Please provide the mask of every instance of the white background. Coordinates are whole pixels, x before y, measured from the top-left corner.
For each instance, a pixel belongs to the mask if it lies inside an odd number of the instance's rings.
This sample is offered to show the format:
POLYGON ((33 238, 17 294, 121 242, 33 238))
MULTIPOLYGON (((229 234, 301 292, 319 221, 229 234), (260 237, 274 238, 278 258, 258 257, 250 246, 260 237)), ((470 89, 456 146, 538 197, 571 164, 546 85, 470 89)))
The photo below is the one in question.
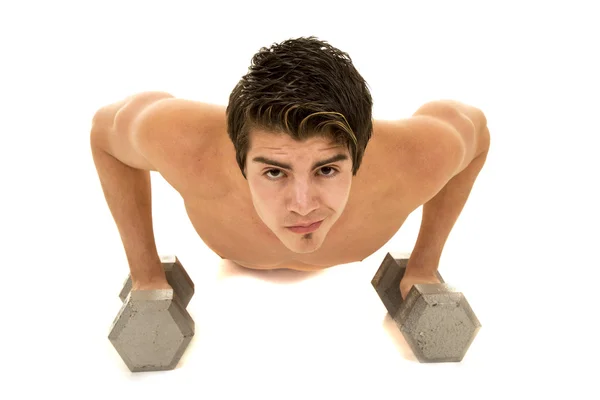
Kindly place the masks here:
POLYGON ((594 1, 438 1, 295 1, 204 2, 52 1, 1 2, 0 11, 0 175, 0 216, 2 291, 0 341, 0 398, 8 399, 54 395, 64 398, 254 398, 258 399, 401 398, 540 398, 549 394, 598 399, 598 304, 599 180, 599 13, 594 1), (252 55, 261 47, 289 38, 314 35, 349 53, 373 92, 375 118, 405 118, 427 100, 451 98, 478 106, 486 113, 493 143, 487 161, 445 247, 439 269, 445 280, 463 291, 484 326, 461 364, 418 364, 369 283, 386 252, 411 251, 419 229, 420 208, 393 239, 367 260, 312 274, 289 271, 256 272, 233 267, 210 252, 193 231, 177 194, 157 175, 153 175, 154 226, 160 253, 177 255, 196 284, 196 294, 187 308, 196 321, 196 335, 176 371, 130 374, 107 338, 109 327, 121 304, 117 296, 128 270, 120 239, 101 190, 89 148, 90 119, 97 108, 139 91, 164 90, 184 98, 226 104, 229 92, 247 69, 252 55))

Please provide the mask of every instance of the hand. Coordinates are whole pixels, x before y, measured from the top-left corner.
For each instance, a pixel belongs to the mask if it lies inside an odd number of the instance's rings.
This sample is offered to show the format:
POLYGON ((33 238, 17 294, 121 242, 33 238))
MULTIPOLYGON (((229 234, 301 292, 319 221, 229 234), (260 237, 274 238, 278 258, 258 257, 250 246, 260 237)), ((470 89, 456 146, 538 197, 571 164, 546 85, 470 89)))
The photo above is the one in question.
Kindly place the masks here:
POLYGON ((442 282, 437 278, 436 273, 408 273, 408 269, 400 283, 400 290, 403 301, 407 296, 413 285, 418 284, 438 284, 442 282))
POLYGON ((167 281, 166 278, 162 278, 149 281, 132 281, 132 291, 143 290, 155 290, 168 289, 172 289, 172 288, 167 281))

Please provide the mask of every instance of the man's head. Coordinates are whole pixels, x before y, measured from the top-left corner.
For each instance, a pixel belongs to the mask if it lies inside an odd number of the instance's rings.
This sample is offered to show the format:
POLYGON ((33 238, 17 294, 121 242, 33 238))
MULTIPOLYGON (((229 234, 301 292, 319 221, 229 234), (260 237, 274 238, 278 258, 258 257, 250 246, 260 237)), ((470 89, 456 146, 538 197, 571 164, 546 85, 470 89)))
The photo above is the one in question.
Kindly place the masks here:
POLYGON ((266 225, 293 251, 301 253, 312 252, 319 248, 330 228, 340 216, 347 202, 353 177, 357 174, 368 142, 372 133, 372 99, 366 83, 353 65, 349 55, 314 37, 287 40, 268 48, 263 48, 253 56, 249 70, 232 91, 227 108, 228 134, 235 147, 237 162, 243 176, 247 179, 256 211, 266 225), (323 220, 317 231, 310 233, 295 233, 286 227, 323 220), (320 162, 329 160, 325 165, 320 162))

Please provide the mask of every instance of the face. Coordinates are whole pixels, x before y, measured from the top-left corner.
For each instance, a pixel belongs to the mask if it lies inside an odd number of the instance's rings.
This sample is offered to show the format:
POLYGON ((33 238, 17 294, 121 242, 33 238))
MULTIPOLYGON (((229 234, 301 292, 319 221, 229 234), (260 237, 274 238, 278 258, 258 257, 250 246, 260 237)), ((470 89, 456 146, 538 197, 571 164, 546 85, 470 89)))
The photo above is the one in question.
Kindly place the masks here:
POLYGON ((328 232, 342 214, 348 200, 352 181, 352 161, 348 149, 342 146, 333 144, 326 138, 318 137, 299 142, 288 136, 262 132, 252 132, 251 148, 248 152, 245 171, 255 209, 262 220, 289 250, 298 253, 310 253, 320 248, 328 232), (305 229, 289 228, 306 224, 321 221, 318 227, 305 229))

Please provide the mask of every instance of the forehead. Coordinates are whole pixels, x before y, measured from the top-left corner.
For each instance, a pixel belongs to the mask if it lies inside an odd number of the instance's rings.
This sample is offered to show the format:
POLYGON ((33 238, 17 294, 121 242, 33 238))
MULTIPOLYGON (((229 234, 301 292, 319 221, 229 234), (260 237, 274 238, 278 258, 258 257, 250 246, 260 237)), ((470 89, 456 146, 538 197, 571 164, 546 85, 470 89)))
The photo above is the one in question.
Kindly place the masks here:
POLYGON ((280 150, 285 151, 289 151, 305 149, 324 151, 345 148, 342 144, 335 143, 333 139, 324 135, 315 135, 302 140, 297 140, 284 133, 274 133, 263 131, 253 131, 250 136, 250 151, 262 151, 260 150, 275 151, 280 150))

